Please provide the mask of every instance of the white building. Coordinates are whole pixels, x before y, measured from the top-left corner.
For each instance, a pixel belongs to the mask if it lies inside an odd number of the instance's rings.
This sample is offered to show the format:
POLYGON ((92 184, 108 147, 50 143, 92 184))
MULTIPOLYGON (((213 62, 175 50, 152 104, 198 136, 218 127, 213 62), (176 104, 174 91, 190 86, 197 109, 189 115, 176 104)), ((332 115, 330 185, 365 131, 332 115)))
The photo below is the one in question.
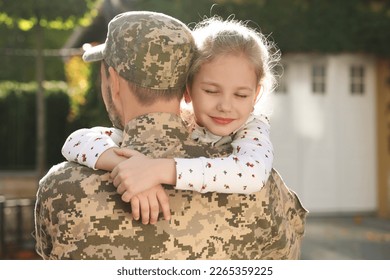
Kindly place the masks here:
POLYGON ((298 193, 303 203, 311 213, 326 213, 377 212, 379 208, 378 195, 376 94, 377 96, 376 61, 375 56, 346 54, 332 55, 320 55, 288 54, 283 56, 284 73, 277 90, 273 95, 273 113, 271 117, 271 139, 274 145, 275 157, 274 165, 289 186, 298 193))

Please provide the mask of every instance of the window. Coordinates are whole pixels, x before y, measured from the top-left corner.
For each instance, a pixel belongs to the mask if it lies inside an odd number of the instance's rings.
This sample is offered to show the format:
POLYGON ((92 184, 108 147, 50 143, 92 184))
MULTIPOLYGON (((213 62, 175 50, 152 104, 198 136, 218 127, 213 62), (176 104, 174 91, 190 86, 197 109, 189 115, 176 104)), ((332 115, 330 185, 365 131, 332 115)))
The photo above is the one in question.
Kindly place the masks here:
POLYGON ((350 90, 351 94, 356 95, 363 95, 365 91, 365 82, 364 84, 365 76, 365 70, 363 66, 360 65, 356 66, 356 65, 350 67, 350 90))
POLYGON ((326 90, 326 69, 324 65, 313 65, 312 70, 312 92, 316 94, 324 94, 326 90))

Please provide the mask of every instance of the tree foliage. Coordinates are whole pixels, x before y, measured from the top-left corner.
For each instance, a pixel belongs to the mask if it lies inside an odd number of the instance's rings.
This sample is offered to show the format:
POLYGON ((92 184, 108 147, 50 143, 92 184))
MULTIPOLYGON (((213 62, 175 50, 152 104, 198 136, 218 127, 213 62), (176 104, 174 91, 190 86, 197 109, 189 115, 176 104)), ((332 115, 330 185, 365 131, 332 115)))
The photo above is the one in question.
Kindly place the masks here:
MULTIPOLYGON (((68 24, 71 23, 79 23, 82 18, 87 17, 88 12, 91 11, 93 6, 96 2, 96 0, 68 0, 64 1, 46 0, 0 0, 0 20, 8 25, 13 26, 18 25, 22 30, 24 26, 28 29, 34 25, 39 24, 48 28, 59 29, 73 28, 75 24, 68 24)), ((92 13, 89 17, 93 15, 92 13)))
MULTIPOLYGON (((67 39, 76 25, 89 25, 97 12, 96 4, 102 0, 69 0, 65 1, 55 0, 0 0, 0 36, 5 39, 0 41, 0 57, 3 66, 0 70, 0 80, 11 80, 23 82, 28 82, 35 79, 35 67, 26 67, 26 65, 34 66, 35 60, 33 51, 36 47, 36 33, 33 28, 38 24, 45 29, 44 36, 41 40, 45 49, 61 49, 67 39)), ((65 80, 65 76, 62 57, 44 57, 45 70, 45 77, 49 80, 65 80)))
POLYGON ((381 0, 257 0, 226 0, 220 2, 220 13, 225 16, 233 13, 237 19, 252 21, 263 33, 270 35, 284 52, 321 52, 325 53, 346 52, 362 52, 390 56, 390 51, 388 47, 390 35, 390 1, 381 0))
POLYGON ((365 52, 374 54, 390 56, 390 50, 388 46, 390 39, 390 1, 386 0, 260 0, 201 0, 197 1, 163 0, 158 1, 148 0, 138 0, 136 5, 137 9, 153 10, 163 12, 178 18, 188 24, 197 22, 204 17, 218 15, 224 18, 233 17, 240 20, 248 21, 251 26, 259 29, 275 41, 283 52, 321 52, 325 53, 346 52, 365 52))
POLYGON ((36 133, 37 138, 36 141, 36 166, 38 178, 44 175, 46 167, 46 152, 47 148, 46 141, 46 109, 44 89, 45 71, 45 66, 43 57, 44 44, 43 46, 44 36, 44 30, 52 28, 60 28, 68 25, 69 22, 77 21, 87 13, 88 5, 92 0, 77 1, 77 0, 60 1, 46 0, 24 0, 22 5, 19 1, 3 0, 0 3, 0 11, 1 9, 0 19, 12 28, 16 23, 19 29, 27 29, 32 28, 34 34, 36 51, 34 54, 35 58, 37 90, 36 93, 36 102, 37 106, 36 111, 37 126, 36 133))

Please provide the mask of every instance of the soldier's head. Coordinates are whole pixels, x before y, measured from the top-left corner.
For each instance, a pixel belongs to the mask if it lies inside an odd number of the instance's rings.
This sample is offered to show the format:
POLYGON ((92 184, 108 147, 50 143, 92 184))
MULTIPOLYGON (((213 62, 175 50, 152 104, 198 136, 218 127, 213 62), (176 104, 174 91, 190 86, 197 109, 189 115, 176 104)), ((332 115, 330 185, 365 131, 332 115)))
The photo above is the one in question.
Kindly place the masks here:
POLYGON ((178 20, 161 13, 138 11, 119 14, 109 22, 107 37, 105 43, 86 50, 83 56, 84 61, 90 62, 95 61, 101 61, 102 89, 103 98, 111 119, 116 127, 123 128, 125 110, 122 106, 124 102, 130 102, 132 97, 143 107, 151 106, 161 100, 167 102, 173 100, 180 102, 184 91, 188 70, 194 54, 195 46, 192 34, 188 27, 178 20), (132 95, 127 97, 122 95, 122 101, 117 104, 114 96, 118 93, 132 95))

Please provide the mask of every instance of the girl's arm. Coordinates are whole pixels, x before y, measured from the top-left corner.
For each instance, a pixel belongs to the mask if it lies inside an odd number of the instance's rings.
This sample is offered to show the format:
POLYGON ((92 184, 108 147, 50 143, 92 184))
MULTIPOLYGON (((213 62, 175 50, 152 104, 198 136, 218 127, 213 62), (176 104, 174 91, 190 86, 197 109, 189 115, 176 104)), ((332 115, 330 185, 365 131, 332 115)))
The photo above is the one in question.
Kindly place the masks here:
POLYGON ((122 139, 122 131, 115 128, 95 127, 88 129, 80 129, 72 133, 65 142, 62 148, 62 155, 69 161, 74 161, 94 169, 100 169, 110 171, 120 162, 126 158, 121 157, 115 153, 114 148, 120 146, 122 139))
MULTIPOLYGON (((69 161, 74 161, 94 169, 98 169, 112 171, 116 165, 124 161, 132 155, 129 150, 125 157, 123 152, 127 150, 120 150, 119 147, 123 138, 121 130, 115 128, 95 127, 88 129, 81 129, 74 132, 67 138, 62 148, 62 155, 69 161)), ((161 186, 157 185, 133 197, 131 202, 131 206, 134 212, 134 219, 138 220, 141 215, 143 224, 156 223, 160 208, 166 221, 170 219, 170 210, 168 197, 161 186)), ((133 150, 132 153, 137 154, 133 150)))
POLYGON ((246 194, 255 192, 261 189, 267 180, 271 171, 273 162, 273 148, 269 136, 269 124, 265 117, 257 117, 237 132, 232 142, 233 152, 230 157, 209 159, 205 157, 189 159, 178 158, 172 159, 152 159, 133 151, 123 151, 123 155, 130 158, 117 166, 111 174, 114 184, 117 188, 118 193, 122 194, 122 200, 129 201, 134 195, 158 184, 165 184, 176 185, 176 189, 196 191, 202 193, 206 192, 239 193, 246 194))
POLYGON ((270 126, 267 118, 263 116, 256 116, 253 120, 249 122, 235 134, 232 144, 233 148, 233 153, 229 157, 212 159, 201 157, 203 158, 187 159, 175 158, 176 164, 176 189, 204 192, 241 193, 246 194, 258 191, 265 185, 271 171, 273 163, 273 147, 269 135, 270 126))

